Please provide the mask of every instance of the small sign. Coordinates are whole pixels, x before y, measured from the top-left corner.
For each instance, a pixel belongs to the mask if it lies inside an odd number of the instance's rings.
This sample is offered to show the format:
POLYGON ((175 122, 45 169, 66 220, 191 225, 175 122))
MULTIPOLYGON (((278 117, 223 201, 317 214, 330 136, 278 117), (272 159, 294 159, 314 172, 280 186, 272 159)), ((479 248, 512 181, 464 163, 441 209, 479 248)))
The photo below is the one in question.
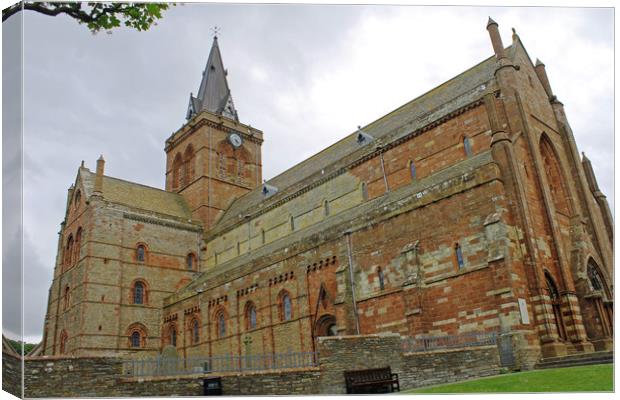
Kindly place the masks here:
POLYGON ((528 324, 530 323, 529 316, 525 299, 519 298, 518 300, 519 308, 521 316, 521 320, 523 324, 528 324))

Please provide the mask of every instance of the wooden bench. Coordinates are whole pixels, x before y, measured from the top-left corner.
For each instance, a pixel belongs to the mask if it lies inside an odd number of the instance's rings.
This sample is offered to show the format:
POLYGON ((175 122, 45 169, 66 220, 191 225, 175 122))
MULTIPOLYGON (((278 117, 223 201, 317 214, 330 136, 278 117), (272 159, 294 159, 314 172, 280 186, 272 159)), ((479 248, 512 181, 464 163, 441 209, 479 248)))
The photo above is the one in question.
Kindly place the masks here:
POLYGON ((362 394, 385 393, 389 392, 400 391, 398 376, 398 374, 391 372, 391 368, 389 367, 351 371, 344 371, 347 394, 362 394))

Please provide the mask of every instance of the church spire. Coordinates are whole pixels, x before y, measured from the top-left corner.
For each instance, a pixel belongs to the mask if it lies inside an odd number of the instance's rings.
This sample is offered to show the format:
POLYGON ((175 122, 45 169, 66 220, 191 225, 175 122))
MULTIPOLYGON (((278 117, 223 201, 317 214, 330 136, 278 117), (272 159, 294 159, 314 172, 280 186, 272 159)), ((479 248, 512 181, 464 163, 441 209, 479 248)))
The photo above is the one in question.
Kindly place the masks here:
POLYGON ((224 69, 222 58, 219 47, 217 35, 214 35, 213 42, 205 69, 202 75, 202 79, 196 98, 190 92, 190 99, 186 118, 189 119, 204 110, 230 118, 238 122, 238 115, 234 105, 226 77, 228 72, 224 69))

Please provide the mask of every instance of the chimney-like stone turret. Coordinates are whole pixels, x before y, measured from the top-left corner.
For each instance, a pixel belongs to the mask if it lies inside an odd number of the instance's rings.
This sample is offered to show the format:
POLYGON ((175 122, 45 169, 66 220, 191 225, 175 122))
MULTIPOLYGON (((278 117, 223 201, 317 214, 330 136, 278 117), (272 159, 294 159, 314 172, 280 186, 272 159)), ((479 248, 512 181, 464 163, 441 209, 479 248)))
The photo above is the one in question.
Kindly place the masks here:
POLYGON ((494 51, 497 59, 499 60, 506 57, 505 54, 504 48, 500 34, 498 28, 498 24, 490 16, 486 28, 489 33, 494 51))
POLYGON ((94 192, 102 195, 103 180, 105 161, 103 157, 103 155, 101 155, 97 161, 96 170, 96 174, 94 186, 94 192))
POLYGON ((547 94, 550 100, 555 99, 549 82, 544 63, 537 58, 535 66, 535 71, 547 94))

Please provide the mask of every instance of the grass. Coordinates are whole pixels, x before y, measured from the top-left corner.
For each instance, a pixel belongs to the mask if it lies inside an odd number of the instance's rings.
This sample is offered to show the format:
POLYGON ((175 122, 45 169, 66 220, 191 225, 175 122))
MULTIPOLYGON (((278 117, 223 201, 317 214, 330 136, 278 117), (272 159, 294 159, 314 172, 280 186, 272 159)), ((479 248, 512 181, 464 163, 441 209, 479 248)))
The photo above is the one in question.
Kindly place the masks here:
POLYGON ((608 392, 613 390, 613 364, 600 364, 595 365, 528 371, 466 381, 458 383, 414 389, 403 392, 408 394, 425 393, 472 393, 541 392, 608 392))

